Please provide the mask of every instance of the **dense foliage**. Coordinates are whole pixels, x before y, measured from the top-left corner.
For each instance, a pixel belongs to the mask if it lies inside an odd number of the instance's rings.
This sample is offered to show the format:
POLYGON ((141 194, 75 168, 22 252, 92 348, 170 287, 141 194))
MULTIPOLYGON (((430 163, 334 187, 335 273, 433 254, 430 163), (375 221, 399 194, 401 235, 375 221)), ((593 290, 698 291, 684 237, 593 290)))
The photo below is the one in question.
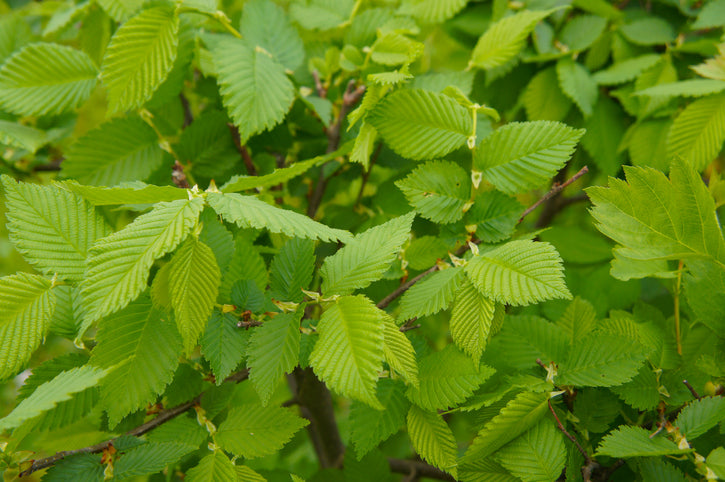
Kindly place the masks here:
POLYGON ((635 480, 673 482, 725 478, 725 242, 717 211, 725 204, 722 149, 725 138, 725 1, 496 0, 70 0, 39 2, 0 0, 0 166, 4 224, 0 234, 0 379, 4 380, 0 468, 6 480, 91 481, 128 479, 162 481, 371 481, 433 479, 473 481, 635 480))

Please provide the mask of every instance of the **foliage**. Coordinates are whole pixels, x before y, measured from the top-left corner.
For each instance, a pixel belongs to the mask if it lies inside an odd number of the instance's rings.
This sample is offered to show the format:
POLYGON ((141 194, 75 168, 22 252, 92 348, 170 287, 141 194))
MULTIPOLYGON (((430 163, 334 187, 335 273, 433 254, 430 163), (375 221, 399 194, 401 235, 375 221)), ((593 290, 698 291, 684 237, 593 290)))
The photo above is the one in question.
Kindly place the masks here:
POLYGON ((470 481, 725 480, 725 240, 720 219, 725 202, 725 1, 492 0, 0 0, 0 382, 0 472, 5 480, 32 480, 345 481, 437 479, 470 481))

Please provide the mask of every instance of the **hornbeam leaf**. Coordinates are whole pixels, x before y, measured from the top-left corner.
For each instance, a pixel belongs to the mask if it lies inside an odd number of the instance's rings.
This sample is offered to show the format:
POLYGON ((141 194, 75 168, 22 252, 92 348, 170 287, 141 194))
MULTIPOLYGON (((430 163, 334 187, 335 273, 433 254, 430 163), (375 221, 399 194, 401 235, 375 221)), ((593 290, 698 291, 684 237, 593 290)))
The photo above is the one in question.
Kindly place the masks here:
POLYGON ((350 439, 355 448, 356 455, 359 460, 381 442, 400 430, 405 423, 405 418, 411 404, 405 397, 405 387, 401 382, 390 379, 381 379, 378 384, 376 396, 385 409, 382 411, 375 409, 364 403, 356 401, 352 403, 350 411, 350 439))
POLYGON ((148 275, 154 260, 173 250, 186 236, 196 222, 203 207, 203 201, 200 197, 189 200, 179 200, 157 204, 149 213, 141 215, 123 229, 105 238, 99 239, 89 251, 88 267, 83 289, 84 305, 86 309, 83 331, 95 321, 122 308, 135 298, 146 288, 148 275))
POLYGON ((317 327, 319 337, 310 356, 310 363, 316 375, 333 390, 344 396, 364 402, 375 408, 383 409, 375 394, 375 388, 382 365, 384 353, 383 346, 384 313, 376 307, 367 297, 359 296, 342 296, 323 313, 317 327))
POLYGON ((0 120, 0 145, 4 144, 15 147, 28 150, 33 153, 49 142, 47 135, 44 131, 17 123, 4 120, 0 120))
POLYGON ((31 356, 41 343, 48 329, 55 306, 55 295, 51 290, 52 286, 51 281, 41 276, 21 272, 16 274, 0 278, 0 312, 2 316, 0 320, 0 379, 5 379, 16 374, 20 370, 25 367, 31 356))
POLYGON ((107 49, 104 57, 101 76, 108 89, 109 109, 111 113, 130 110, 140 107, 151 98, 154 92, 166 78, 171 70, 177 55, 179 20, 172 5, 148 8, 125 23, 115 32, 107 49))
POLYGON ((560 86, 560 81, 557 77, 557 69, 552 67, 543 70, 534 75, 523 93, 521 99, 529 120, 541 120, 560 121, 564 120, 570 109, 572 103, 569 97, 570 93, 563 92, 560 86))
POLYGON ((617 430, 611 432, 603 438, 597 449, 596 455, 605 455, 618 458, 641 457, 650 457, 668 455, 684 454, 693 451, 690 449, 679 449, 675 443, 667 438, 662 433, 654 437, 650 437, 650 432, 643 428, 632 426, 620 426, 617 430))
POLYGON ((570 348, 565 332, 543 318, 532 316, 521 315, 508 317, 500 332, 494 337, 486 351, 485 359, 491 363, 495 362, 521 370, 535 366, 537 358, 546 363, 554 362, 558 363, 564 360, 570 348))
POLYGON ((457 455, 457 447, 455 439, 451 430, 438 412, 426 411, 414 405, 408 413, 407 424, 409 436, 415 450, 425 460, 432 465, 457 477, 456 459, 457 455))
POLYGON ((596 82, 601 85, 614 85, 624 83, 633 80, 642 72, 655 65, 662 57, 658 54, 646 54, 641 56, 628 59, 614 64, 606 70, 596 72, 593 77, 596 82))
POLYGON ((274 453, 287 443, 297 431, 309 424, 308 421, 294 414, 291 409, 270 406, 265 408, 260 405, 252 404, 245 404, 231 409, 226 419, 218 428, 215 438, 218 444, 224 449, 236 455, 250 459, 274 453))
POLYGON ((118 22, 125 22, 139 10, 144 2, 143 0, 98 0, 98 4, 115 20, 118 22))
POLYGON ((117 480, 122 480, 133 477, 137 477, 161 471, 168 465, 178 462, 183 456, 199 448, 186 443, 182 440, 168 442, 152 442, 141 444, 126 451, 114 464, 114 478, 117 480))
POLYGON ((320 270, 323 279, 322 292, 327 295, 334 294, 351 294, 354 290, 366 287, 372 282, 378 280, 396 258, 402 246, 408 238, 415 213, 409 214, 395 218, 381 225, 373 227, 358 235, 334 255, 326 258, 320 270))
POLYGON ((7 218, 11 241, 28 262, 47 275, 57 274, 60 279, 68 279, 74 281, 82 281, 88 249, 96 240, 110 234, 111 229, 101 216, 96 213, 94 208, 77 195, 54 186, 44 186, 26 183, 18 183, 7 176, 1 176, 8 208, 7 218))
POLYGON ((226 377, 240 364, 244 356, 248 339, 248 335, 245 330, 240 330, 236 324, 238 320, 231 314, 222 314, 214 311, 209 321, 205 333, 200 341, 202 354, 209 362, 215 376, 216 386, 221 385, 226 377))
POLYGON ((144 183, 140 181, 124 183, 124 187, 103 187, 82 185, 74 181, 65 181, 55 184, 62 188, 78 194, 95 206, 104 206, 124 204, 152 204, 164 201, 170 201, 182 199, 188 199, 188 191, 172 186, 159 186, 144 183))
POLYGON ((271 274, 270 287, 273 298, 283 301, 300 302, 305 298, 302 290, 308 288, 313 276, 315 260, 314 251, 314 245, 313 241, 293 238, 284 245, 273 259, 271 265, 271 274))
POLYGON ((551 299, 570 299, 571 295, 564 282, 562 262, 555 248, 550 243, 527 240, 515 240, 507 243, 472 259, 466 266, 466 272, 477 289, 483 294, 498 302, 521 306, 551 299))
POLYGON ((441 23, 453 17, 466 6, 468 0, 405 0, 399 13, 408 14, 425 24, 434 24, 441 23))
POLYGON ((636 376, 645 358, 642 345, 625 337, 595 332, 585 337, 571 348, 568 359, 560 364, 557 382, 564 385, 604 387, 620 385, 636 376))
POLYGON ((473 358, 475 363, 479 360, 485 348, 495 311, 495 303, 477 290, 470 281, 465 280, 458 292, 452 310, 450 322, 450 329, 453 340, 458 347, 473 358))
POLYGON ((402 89, 388 95, 381 100, 368 115, 366 119, 378 132, 383 139, 395 152, 404 157, 417 160, 434 158, 443 156, 463 145, 472 131, 472 116, 469 111, 460 105, 453 99, 445 95, 418 89, 402 89))
POLYGON ((185 479, 188 482, 237 482, 236 467, 221 450, 217 450, 212 453, 202 458, 198 465, 188 470, 185 479))
POLYGON ((89 56, 84 52, 65 46, 47 43, 35 43, 25 47, 7 60, 0 69, 0 108, 9 112, 23 116, 57 115, 77 107, 89 98, 97 80, 98 70, 89 56))
POLYGON ((419 387, 418 372, 418 368, 414 349, 409 339, 398 328, 391 317, 386 316, 384 320, 384 342, 383 347, 385 359, 390 366, 390 368, 400 375, 406 382, 416 387, 419 387))
POLYGON ((496 453, 495 458, 503 467, 526 482, 543 481, 550 481, 558 479, 564 469, 566 461, 566 449, 562 433, 550 419, 544 419, 533 427, 496 453))
POLYGON ((282 233, 292 237, 298 237, 328 241, 336 241, 349 242, 351 235, 347 231, 331 228, 296 212, 279 208, 271 205, 252 196, 244 196, 234 193, 227 194, 215 193, 208 193, 207 200, 209 205, 228 222, 235 223, 240 227, 245 228, 267 229, 274 233, 282 233))
POLYGON ((170 301, 178 329, 184 341, 185 350, 188 354, 193 350, 199 337, 204 331, 216 301, 221 279, 221 274, 214 254, 210 248, 194 236, 189 236, 171 260, 168 274, 170 301))
POLYGON ((408 201, 422 216, 436 223, 452 223, 458 221, 463 215, 463 208, 469 200, 471 187, 470 176, 459 166, 453 162, 441 161, 431 161, 418 167, 405 178, 396 182, 396 186, 402 191, 408 201))
POLYGON ((244 4, 243 13, 240 25, 241 34, 249 43, 262 48, 273 55, 288 71, 294 71, 301 65, 305 58, 304 45, 296 29, 292 24, 282 8, 269 0, 252 0, 244 4))
POLYGON ((688 105, 675 119, 670 129, 667 141, 668 147, 668 154, 673 157, 680 157, 688 162, 695 171, 701 171, 715 159, 722 148, 725 137, 725 94, 720 94, 699 99, 688 105))
POLYGON ((684 407, 673 424, 680 429, 680 433, 690 441, 704 434, 723 420, 725 420, 725 398, 719 396, 717 397, 705 397, 698 400, 695 400, 684 407))
POLYGON ((409 319, 430 315, 447 308, 453 300, 464 277, 463 267, 454 267, 436 271, 407 290, 403 295, 400 304, 401 310, 397 318, 401 323, 409 319))
POLYGON ((580 129, 573 129, 561 123, 548 121, 533 121, 523 123, 513 122, 505 125, 483 140, 476 150, 474 160, 474 169, 482 172, 484 177, 498 189, 509 194, 516 194, 541 186, 563 167, 574 151, 577 142, 585 132, 580 129))
POLYGON ((631 95, 638 96, 644 96, 668 99, 672 97, 700 97, 712 94, 716 94, 725 90, 725 81, 712 79, 690 79, 677 82, 664 83, 645 88, 641 90, 636 91, 631 95))
POLYGON ((561 90, 564 94, 575 103, 585 117, 589 116, 593 113, 593 109, 598 97, 599 92, 596 82, 586 68, 581 63, 573 61, 570 57, 558 61, 556 67, 556 72, 561 90))

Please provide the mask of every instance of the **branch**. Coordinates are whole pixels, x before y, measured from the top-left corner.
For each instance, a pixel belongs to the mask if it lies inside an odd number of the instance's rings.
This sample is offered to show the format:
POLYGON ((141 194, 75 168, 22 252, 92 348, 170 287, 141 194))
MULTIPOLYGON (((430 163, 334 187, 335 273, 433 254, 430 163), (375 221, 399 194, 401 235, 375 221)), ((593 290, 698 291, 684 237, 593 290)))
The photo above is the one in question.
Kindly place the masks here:
POLYGON ((554 182, 550 190, 541 198, 523 212, 519 220, 519 223, 530 213, 543 203, 556 196, 565 188, 577 180, 586 173, 588 172, 588 167, 584 166, 581 170, 576 173, 573 177, 563 183, 554 182))
MULTIPOLYGON (((576 438, 566 430, 554 409, 550 399, 548 405, 550 411, 554 417, 561 432, 574 443, 578 451, 581 453, 585 460, 586 464, 582 469, 583 478, 585 482, 590 482, 592 473, 595 469, 599 467, 599 464, 591 458, 587 451, 583 448, 576 438)), ((540 361, 538 358, 537 363, 540 361)))
POLYGON ((426 463, 419 461, 392 458, 388 458, 390 469, 393 473, 408 474, 414 474, 417 476, 440 480, 451 481, 455 480, 452 476, 426 463))
POLYGON ((438 265, 434 265, 426 270, 415 277, 409 280, 405 283, 401 285, 388 295, 384 299, 377 303, 377 307, 381 309, 385 308, 394 300, 427 275, 432 273, 438 270, 438 265))
MULTIPOLYGON (((82 454, 92 454, 102 452, 114 443, 119 438, 117 437, 100 443, 75 450, 63 451, 58 452, 54 455, 43 459, 33 461, 30 467, 20 472, 19 477, 27 476, 36 471, 50 467, 66 457, 82 454)), ((134 436, 141 436, 184 413, 199 403, 205 392, 204 391, 191 400, 172 408, 160 412, 156 417, 137 427, 125 433, 125 435, 134 436)), ((231 375, 225 379, 225 382, 240 382, 248 378, 249 371, 246 369, 231 375)))
POLYGON ((252 176, 256 176, 258 175, 256 167, 253 163, 252 159, 246 146, 241 144, 241 139, 240 134, 238 129, 235 125, 231 123, 226 123, 231 132, 234 144, 237 150, 241 156, 248 174, 248 175, 252 176))
POLYGON ((688 389, 692 395, 696 400, 700 400, 702 398, 695 389, 688 381, 689 380, 683 380, 683 383, 688 389))

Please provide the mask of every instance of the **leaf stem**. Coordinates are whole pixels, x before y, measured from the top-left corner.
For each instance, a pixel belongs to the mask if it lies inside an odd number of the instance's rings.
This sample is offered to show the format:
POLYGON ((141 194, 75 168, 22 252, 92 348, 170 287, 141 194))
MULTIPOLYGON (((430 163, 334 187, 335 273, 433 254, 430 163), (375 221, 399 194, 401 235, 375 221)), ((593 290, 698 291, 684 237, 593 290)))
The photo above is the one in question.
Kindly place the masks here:
POLYGON ((588 167, 586 165, 568 180, 563 183, 554 183, 549 191, 537 201, 523 212, 519 220, 519 223, 529 214, 543 203, 557 195, 564 189, 588 172, 588 167))

